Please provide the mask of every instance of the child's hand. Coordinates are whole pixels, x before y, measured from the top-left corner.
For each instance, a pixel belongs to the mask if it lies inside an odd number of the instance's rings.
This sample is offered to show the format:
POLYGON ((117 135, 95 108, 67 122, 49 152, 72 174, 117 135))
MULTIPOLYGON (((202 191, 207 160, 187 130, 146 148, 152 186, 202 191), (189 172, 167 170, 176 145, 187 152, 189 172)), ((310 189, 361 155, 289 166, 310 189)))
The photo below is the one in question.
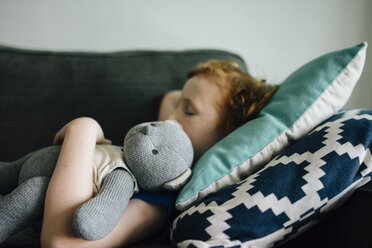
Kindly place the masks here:
POLYGON ((92 128, 95 130, 96 134, 96 143, 99 144, 111 144, 112 142, 104 137, 104 134, 102 129, 98 122, 91 118, 86 117, 82 117, 73 120, 65 125, 61 130, 59 130, 55 136, 53 143, 55 145, 61 144, 62 143, 67 132, 72 129, 81 129, 92 128))

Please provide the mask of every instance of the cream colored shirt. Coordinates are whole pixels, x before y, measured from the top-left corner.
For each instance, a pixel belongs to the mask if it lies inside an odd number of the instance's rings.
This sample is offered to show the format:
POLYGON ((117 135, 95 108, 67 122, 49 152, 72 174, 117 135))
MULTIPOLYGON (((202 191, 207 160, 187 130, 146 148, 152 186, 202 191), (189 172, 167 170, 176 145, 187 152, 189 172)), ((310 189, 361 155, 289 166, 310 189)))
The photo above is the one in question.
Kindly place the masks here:
POLYGON ((95 194, 98 193, 102 185, 104 178, 112 171, 117 168, 122 168, 126 170, 130 174, 133 179, 135 185, 134 188, 134 192, 136 193, 139 191, 138 188, 137 180, 124 162, 123 157, 123 152, 120 146, 106 145, 96 145, 94 156, 93 180, 93 189, 95 194))

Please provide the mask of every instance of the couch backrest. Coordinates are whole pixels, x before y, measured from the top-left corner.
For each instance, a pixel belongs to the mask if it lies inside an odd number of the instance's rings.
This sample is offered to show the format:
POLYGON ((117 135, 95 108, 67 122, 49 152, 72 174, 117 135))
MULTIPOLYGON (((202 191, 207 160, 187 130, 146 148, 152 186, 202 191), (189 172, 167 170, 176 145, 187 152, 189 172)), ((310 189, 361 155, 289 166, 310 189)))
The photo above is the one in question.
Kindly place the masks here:
POLYGON ((33 51, 4 47, 0 47, 0 161, 8 161, 16 159, 31 151, 42 147, 51 145, 55 133, 65 124, 76 117, 87 116, 95 118, 102 126, 106 136, 113 140, 114 144, 121 145, 125 134, 132 126, 141 122, 156 120, 158 108, 162 97, 167 91, 174 89, 181 89, 186 79, 186 72, 191 67, 212 58, 219 59, 232 59, 238 62, 242 67, 246 69, 244 62, 240 56, 226 51, 214 50, 158 51, 88 52, 65 52, 33 51))

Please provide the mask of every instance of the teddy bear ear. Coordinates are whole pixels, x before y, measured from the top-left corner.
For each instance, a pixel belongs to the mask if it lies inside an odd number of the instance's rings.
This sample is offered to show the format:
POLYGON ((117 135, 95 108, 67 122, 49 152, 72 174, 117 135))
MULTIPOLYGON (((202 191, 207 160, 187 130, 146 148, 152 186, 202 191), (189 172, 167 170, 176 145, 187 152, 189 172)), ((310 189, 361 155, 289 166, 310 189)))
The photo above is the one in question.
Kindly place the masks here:
POLYGON ((174 179, 171 181, 167 182, 163 184, 163 188, 167 190, 178 190, 186 184, 188 180, 191 176, 192 172, 190 168, 188 168, 185 172, 178 177, 174 179))

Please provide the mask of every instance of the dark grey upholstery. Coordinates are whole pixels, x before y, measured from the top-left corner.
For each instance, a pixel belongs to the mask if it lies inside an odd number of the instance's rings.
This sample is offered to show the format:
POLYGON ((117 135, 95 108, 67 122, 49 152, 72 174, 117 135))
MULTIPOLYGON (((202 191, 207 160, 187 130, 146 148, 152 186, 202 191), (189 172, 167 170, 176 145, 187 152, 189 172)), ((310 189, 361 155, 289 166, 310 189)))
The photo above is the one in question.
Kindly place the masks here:
POLYGON ((186 73, 189 68, 199 63, 212 58, 221 59, 234 59, 245 69, 244 61, 237 55, 226 51, 208 50, 172 51, 132 51, 105 53, 60 52, 32 51, 0 47, 0 161, 8 161, 16 159, 35 149, 50 145, 56 132, 65 124, 76 117, 85 116, 93 117, 101 124, 107 138, 112 139, 114 144, 122 144, 126 132, 134 125, 146 121, 152 121, 156 119, 160 101, 164 93, 172 89, 181 89, 186 79, 186 73))

